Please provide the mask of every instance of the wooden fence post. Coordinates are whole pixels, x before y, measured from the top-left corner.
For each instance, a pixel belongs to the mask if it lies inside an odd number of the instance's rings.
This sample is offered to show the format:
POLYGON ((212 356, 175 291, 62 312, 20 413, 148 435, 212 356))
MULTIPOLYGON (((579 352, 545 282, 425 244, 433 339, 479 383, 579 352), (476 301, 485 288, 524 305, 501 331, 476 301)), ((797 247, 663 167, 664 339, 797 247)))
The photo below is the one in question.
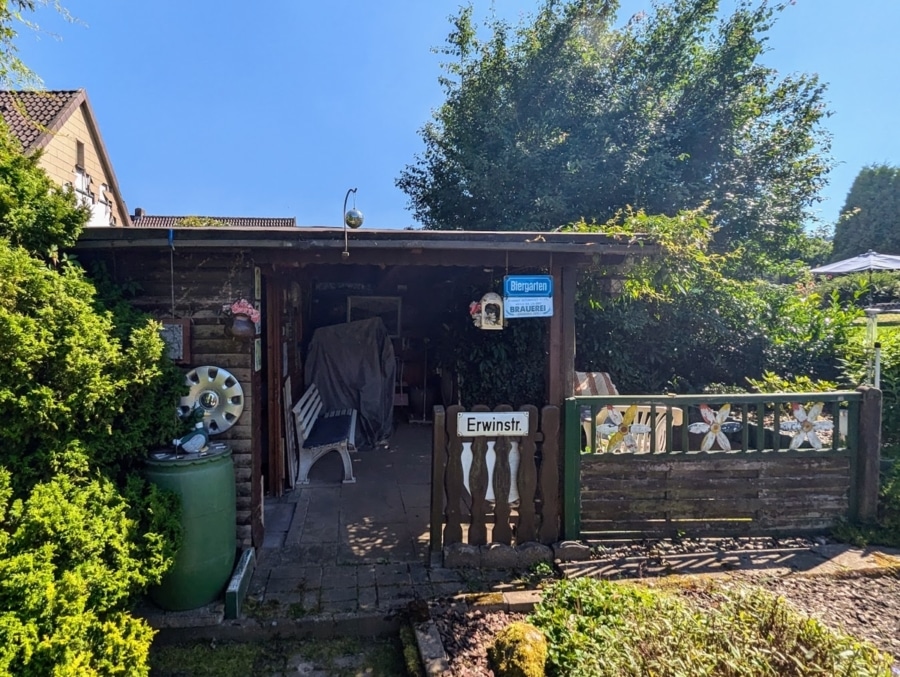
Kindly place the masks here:
POLYGON ((882 416, 882 394, 880 390, 866 386, 861 386, 856 390, 862 394, 859 418, 857 456, 857 495, 856 516, 857 520, 864 523, 870 523, 876 521, 879 489, 880 456, 882 416))
POLYGON ((570 398, 565 401, 563 447, 564 461, 563 502, 563 537, 568 540, 578 540, 581 536, 581 436, 580 413, 577 399, 570 398))
POLYGON ((535 459, 536 453, 536 439, 539 426, 539 418, 537 406, 532 405, 525 405, 520 410, 528 413, 529 421, 529 431, 527 435, 521 438, 519 446, 520 460, 517 483, 520 497, 519 514, 519 520, 516 533, 516 545, 526 542, 539 540, 535 516, 535 500, 538 484, 537 468, 535 459))
POLYGON ((542 493, 542 519, 540 529, 540 542, 549 545, 559 540, 561 517, 561 504, 559 498, 560 456, 559 442, 560 434, 560 407, 549 405, 542 408, 540 428, 543 436, 540 481, 542 493))
POLYGON ((461 511, 461 505, 463 484, 463 475, 461 463, 461 457, 462 445, 457 433, 457 417, 462 408, 458 405, 452 405, 446 410, 445 423, 448 449, 447 456, 447 463, 443 480, 446 493, 446 523, 443 534, 443 544, 453 544, 462 542, 461 511))
POLYGON ((447 461, 447 437, 445 427, 445 413, 444 406, 434 406, 433 417, 433 439, 431 485, 430 516, 430 550, 432 558, 442 553, 442 534, 444 518, 444 479, 447 461))

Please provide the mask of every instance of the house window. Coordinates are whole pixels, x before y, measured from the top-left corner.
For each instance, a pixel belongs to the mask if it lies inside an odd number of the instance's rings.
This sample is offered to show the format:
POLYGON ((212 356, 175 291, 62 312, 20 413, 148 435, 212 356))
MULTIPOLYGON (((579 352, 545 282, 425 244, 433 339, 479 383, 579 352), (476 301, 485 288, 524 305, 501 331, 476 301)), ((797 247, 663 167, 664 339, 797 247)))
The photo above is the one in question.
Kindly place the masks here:
POLYGON ((85 147, 83 142, 76 140, 76 167, 84 169, 85 165, 85 147))
POLYGON ((84 171, 83 167, 76 167, 75 172, 75 176, 74 187, 77 199, 79 203, 90 207, 94 202, 94 198, 91 192, 91 177, 84 171))

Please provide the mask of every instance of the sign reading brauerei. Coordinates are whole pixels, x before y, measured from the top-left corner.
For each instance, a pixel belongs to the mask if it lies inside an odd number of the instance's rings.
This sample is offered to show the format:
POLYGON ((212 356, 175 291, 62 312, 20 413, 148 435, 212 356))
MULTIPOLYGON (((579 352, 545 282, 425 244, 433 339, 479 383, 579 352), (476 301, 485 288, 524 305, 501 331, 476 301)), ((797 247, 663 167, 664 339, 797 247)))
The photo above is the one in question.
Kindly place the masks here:
POLYGON ((511 436, 515 437, 528 435, 529 427, 529 412, 459 412, 457 419, 457 432, 459 437, 488 437, 511 436))

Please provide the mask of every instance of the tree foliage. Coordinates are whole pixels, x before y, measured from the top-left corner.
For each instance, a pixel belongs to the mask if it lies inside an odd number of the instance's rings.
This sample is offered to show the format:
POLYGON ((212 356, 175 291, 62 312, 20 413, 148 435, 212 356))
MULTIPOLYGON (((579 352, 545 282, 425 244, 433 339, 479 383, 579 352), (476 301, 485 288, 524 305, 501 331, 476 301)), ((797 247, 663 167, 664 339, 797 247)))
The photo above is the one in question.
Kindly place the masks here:
MULTIPOLYGON (((627 212, 598 228, 606 233, 627 236, 641 234, 659 244, 660 254, 642 257, 630 268, 619 293, 611 298, 600 286, 611 271, 587 270, 579 282, 580 301, 576 307, 577 369, 610 372, 621 393, 700 392, 712 382, 747 387, 747 378, 760 378, 767 370, 786 378, 806 377, 836 380, 839 374, 839 359, 858 311, 842 309, 838 302, 825 303, 812 291, 755 280, 740 280, 728 274, 740 255, 712 251, 713 228, 701 212, 684 212, 674 217, 627 212)), ((598 227, 582 223, 575 228, 592 230, 598 227)))
POLYGON ((56 186, 38 166, 39 154, 23 155, 17 141, 11 137, 4 124, 0 121, 0 236, 8 239, 10 245, 23 248, 30 253, 46 257, 54 257, 58 249, 71 247, 91 214, 86 206, 77 207, 74 192, 56 186))
POLYGON ((441 80, 447 99, 421 131, 425 151, 402 172, 396 183, 409 197, 414 214, 426 228, 484 230, 547 230, 580 220, 604 222, 626 206, 668 216, 706 204, 716 219, 719 241, 783 257, 802 237, 801 224, 829 169, 828 139, 819 125, 825 112, 824 88, 813 75, 781 77, 759 62, 766 35, 781 7, 742 1, 731 16, 717 22, 718 0, 677 0, 656 6, 650 15, 635 17, 622 28, 613 27, 618 4, 612 0, 546 0, 533 20, 514 28, 497 19, 489 23, 489 38, 479 39, 470 7, 460 10, 443 51, 451 59, 441 80))
POLYGON ((900 168, 886 165, 874 165, 862 169, 852 184, 841 213, 841 217, 835 228, 832 259, 839 260, 861 254, 871 249, 885 254, 900 254, 900 168))
POLYGON ((72 16, 59 0, 0 0, 0 89, 28 89, 39 88, 42 84, 41 78, 19 58, 15 41, 20 26, 39 31, 39 27, 30 17, 39 7, 50 6, 69 22, 74 20, 72 16))

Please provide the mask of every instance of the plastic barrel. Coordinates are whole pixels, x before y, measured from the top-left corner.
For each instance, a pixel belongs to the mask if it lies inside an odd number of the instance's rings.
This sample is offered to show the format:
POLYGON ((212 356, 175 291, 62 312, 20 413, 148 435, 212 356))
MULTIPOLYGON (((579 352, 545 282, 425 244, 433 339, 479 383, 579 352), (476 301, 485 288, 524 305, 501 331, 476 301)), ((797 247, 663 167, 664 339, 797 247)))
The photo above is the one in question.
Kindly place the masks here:
POLYGON ((180 496, 184 534, 183 543, 176 556, 173 566, 165 575, 160 584, 149 590, 150 598, 163 609, 172 611, 194 609, 209 603, 217 598, 227 583, 233 568, 236 549, 236 517, 235 480, 230 446, 218 445, 205 454, 154 454, 146 461, 145 474, 147 480, 180 496))

